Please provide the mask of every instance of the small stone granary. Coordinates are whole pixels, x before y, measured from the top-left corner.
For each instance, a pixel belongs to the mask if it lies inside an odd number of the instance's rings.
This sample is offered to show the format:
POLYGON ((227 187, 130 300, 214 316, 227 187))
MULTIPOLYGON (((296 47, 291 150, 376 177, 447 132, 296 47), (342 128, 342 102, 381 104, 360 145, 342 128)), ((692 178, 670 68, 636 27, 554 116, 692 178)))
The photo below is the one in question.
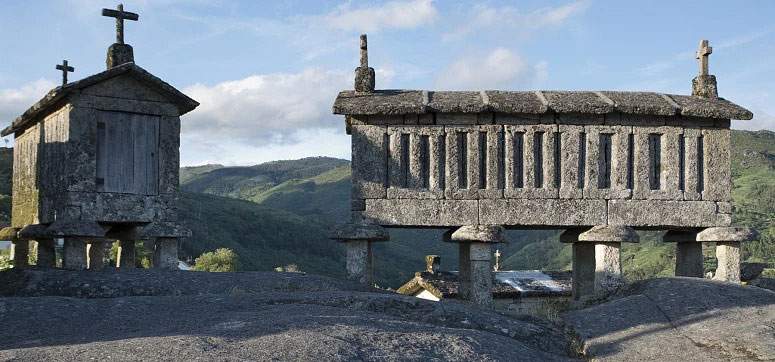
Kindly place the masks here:
MULTIPOLYGON (((508 271, 492 270, 493 282, 491 291, 494 309, 508 314, 517 315, 529 314, 538 316, 549 304, 566 302, 571 296, 571 272, 563 271, 514 270, 508 271)), ((434 301, 459 298, 460 283, 458 278, 459 272, 455 271, 447 271, 440 268, 440 258, 435 255, 427 255, 426 260, 426 271, 417 272, 413 278, 397 289, 397 293, 434 301)))
POLYGON ((48 267, 55 266, 55 239, 63 239, 63 266, 68 269, 103 269, 106 245, 114 240, 120 240, 119 267, 132 269, 135 263, 134 244, 138 240, 146 240, 154 252, 153 263, 155 267, 177 269, 177 239, 189 233, 178 225, 176 202, 178 190, 180 116, 196 108, 198 103, 135 64, 132 47, 124 43, 123 20, 138 20, 138 14, 125 12, 120 4, 117 10, 103 9, 103 15, 116 18, 117 40, 107 51, 107 70, 72 83, 67 83, 66 72, 75 70, 65 62, 58 67, 64 74, 63 85, 52 90, 2 131, 3 136, 14 134, 15 139, 13 181, 12 225, 1 233, 16 244, 16 266, 25 266, 28 241, 37 241, 37 265, 48 267))
POLYGON ((333 231, 332 239, 346 242, 348 277, 369 283, 371 274, 371 242, 389 239, 384 228, 446 228, 445 240, 459 243, 460 297, 481 305, 491 305, 492 244, 503 241, 503 229, 562 229, 561 241, 573 244, 573 290, 574 298, 617 287, 621 282, 620 245, 624 242, 639 242, 635 229, 667 230, 663 241, 677 243, 676 275, 703 277, 702 242, 715 242, 719 261, 716 279, 739 282, 739 244, 754 237, 753 230, 731 227, 730 119, 752 119, 752 112, 717 96, 716 78, 708 73, 707 57, 712 50, 704 40, 697 54, 701 72, 692 82, 692 95, 613 91, 461 91, 375 90, 374 70, 369 67, 365 34, 361 39, 361 66, 356 69, 355 90, 340 92, 333 106, 334 113, 345 115, 347 133, 352 135, 352 222, 333 231))

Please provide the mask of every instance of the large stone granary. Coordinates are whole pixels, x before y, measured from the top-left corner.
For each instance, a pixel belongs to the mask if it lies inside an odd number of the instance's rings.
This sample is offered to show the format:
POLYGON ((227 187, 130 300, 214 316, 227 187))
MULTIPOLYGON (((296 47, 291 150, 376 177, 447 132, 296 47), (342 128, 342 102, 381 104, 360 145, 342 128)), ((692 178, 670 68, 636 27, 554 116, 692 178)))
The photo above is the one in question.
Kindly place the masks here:
MULTIPOLYGON (((28 241, 37 241, 37 261, 39 266, 55 266, 54 239, 63 239, 63 267, 70 269, 102 269, 107 241, 120 240, 119 266, 123 268, 135 267, 134 241, 145 239, 154 251, 154 265, 163 268, 177 268, 177 239, 188 234, 178 223, 176 204, 178 189, 180 116, 194 109, 198 103, 134 63, 132 47, 123 41, 123 19, 137 20, 137 14, 125 12, 120 5, 118 10, 103 10, 103 15, 117 18, 117 42, 109 47, 107 58, 107 70, 71 83, 64 81, 63 85, 52 90, 1 132, 3 136, 14 134, 15 139, 13 177, 12 225, 2 233, 15 240, 17 252, 24 253, 28 241)), ((61 68, 65 72, 74 70, 65 63, 61 68)), ((26 264, 18 255, 16 259, 19 266, 26 264)))
POLYGON ((707 73, 707 57, 711 50, 704 41, 696 57, 700 60, 700 74, 694 79, 692 96, 644 92, 600 91, 468 91, 374 90, 374 70, 368 66, 366 38, 361 36, 361 66, 356 69, 355 91, 341 91, 333 107, 334 113, 345 115, 347 133, 352 134, 352 222, 335 230, 333 238, 347 243, 347 267, 350 278, 370 281, 371 242, 388 238, 383 227, 428 227, 449 229, 444 239, 460 243, 460 265, 462 296, 480 304, 490 304, 491 244, 502 241, 504 229, 565 229, 560 239, 573 244, 573 284, 575 297, 614 287, 621 282, 620 243, 639 241, 634 229, 668 230, 663 240, 677 243, 676 275, 703 277, 701 241, 716 242, 719 262, 716 278, 739 281, 739 242, 753 237, 749 229, 731 228, 730 119, 752 119, 752 112, 717 96, 715 77, 707 73))

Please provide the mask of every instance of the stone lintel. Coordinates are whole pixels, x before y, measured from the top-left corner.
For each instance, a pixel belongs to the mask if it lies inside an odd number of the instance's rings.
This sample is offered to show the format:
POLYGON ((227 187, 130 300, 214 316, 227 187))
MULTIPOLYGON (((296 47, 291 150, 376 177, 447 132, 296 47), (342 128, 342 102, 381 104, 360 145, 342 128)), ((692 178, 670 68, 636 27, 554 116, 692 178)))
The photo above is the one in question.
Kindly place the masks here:
POLYGON ((343 242, 352 241, 388 241, 390 237, 387 231, 379 225, 367 224, 346 223, 348 224, 340 224, 334 227, 330 234, 329 238, 335 240, 343 242))
POLYGON ((40 224, 30 224, 32 225, 27 225, 21 228, 18 233, 19 238, 36 240, 37 239, 49 239, 54 237, 52 233, 47 230, 48 225, 40 224))
POLYGON ((702 242, 742 242, 754 240, 758 237, 758 232, 754 229, 743 227, 712 227, 704 230, 697 234, 696 240, 702 242))
POLYGON ((450 231, 448 241, 455 242, 467 242, 490 243, 497 243, 504 242, 504 227, 497 225, 467 225, 461 227, 454 231, 450 231))
POLYGON ((618 225, 598 225, 578 235, 578 242, 600 242, 604 243, 619 242, 624 242, 635 243, 639 242, 639 236, 631 227, 618 225))
POLYGON ((168 222, 153 222, 143 227, 142 231, 140 231, 140 238, 173 238, 190 237, 192 231, 176 223, 168 222))
POLYGON ((697 231, 674 230, 670 230, 664 234, 662 238, 663 242, 675 242, 679 243, 692 242, 697 242, 697 231))
POLYGON ((109 227, 100 224, 94 221, 80 221, 76 220, 72 221, 61 221, 59 220, 54 222, 47 228, 47 232, 56 237, 81 237, 104 238, 109 227))

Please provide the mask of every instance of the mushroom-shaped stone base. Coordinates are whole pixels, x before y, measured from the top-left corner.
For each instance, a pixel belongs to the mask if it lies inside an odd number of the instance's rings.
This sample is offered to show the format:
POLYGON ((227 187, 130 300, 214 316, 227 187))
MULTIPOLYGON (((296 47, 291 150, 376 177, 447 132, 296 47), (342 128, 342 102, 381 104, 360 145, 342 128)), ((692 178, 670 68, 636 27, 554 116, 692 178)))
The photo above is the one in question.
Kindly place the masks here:
POLYGON ((716 256, 718 264, 713 280, 718 280, 736 283, 740 282, 740 242, 755 240, 759 234, 753 229, 742 227, 712 227, 704 230, 697 234, 697 241, 702 242, 716 242, 716 256))
POLYGON ((348 280, 356 281, 362 284, 369 285, 373 284, 373 256, 371 243, 377 241, 385 241, 389 240, 389 235, 385 229, 378 225, 349 223, 337 225, 331 232, 330 238, 344 243, 346 250, 346 275, 348 280))
POLYGON ((444 237, 446 241, 459 243, 459 262, 458 279, 459 283, 458 294, 459 298, 470 302, 481 307, 491 308, 493 303, 492 294, 493 273, 492 258, 492 244, 504 242, 504 228, 501 226, 479 225, 462 226, 456 230, 447 232, 444 237))

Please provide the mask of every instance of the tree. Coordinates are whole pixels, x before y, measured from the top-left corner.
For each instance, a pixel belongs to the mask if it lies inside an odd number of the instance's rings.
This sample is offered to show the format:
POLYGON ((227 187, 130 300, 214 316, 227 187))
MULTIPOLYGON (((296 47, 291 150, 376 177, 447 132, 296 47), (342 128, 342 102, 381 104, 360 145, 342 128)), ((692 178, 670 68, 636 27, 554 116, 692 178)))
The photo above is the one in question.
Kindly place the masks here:
POLYGON ((226 248, 220 248, 210 252, 205 252, 195 259, 195 264, 193 269, 197 271, 218 272, 231 272, 236 271, 239 267, 238 255, 233 250, 226 248))

